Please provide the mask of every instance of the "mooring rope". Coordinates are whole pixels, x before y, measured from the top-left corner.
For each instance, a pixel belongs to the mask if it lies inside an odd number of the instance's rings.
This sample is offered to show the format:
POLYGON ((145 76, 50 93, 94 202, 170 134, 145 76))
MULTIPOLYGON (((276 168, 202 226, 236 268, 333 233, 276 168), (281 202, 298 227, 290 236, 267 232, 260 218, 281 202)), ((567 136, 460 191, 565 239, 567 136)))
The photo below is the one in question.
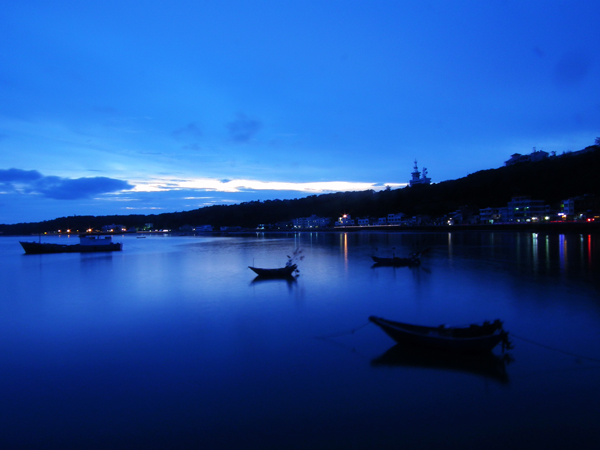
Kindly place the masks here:
POLYGON ((514 334, 514 333, 510 332, 509 335, 516 338, 538 346, 554 351, 562 353, 568 355, 588 360, 600 363, 600 359, 596 358, 589 357, 582 355, 562 350, 540 343, 536 342, 520 336, 514 334))
POLYGON ((320 339, 329 339, 346 335, 353 334, 357 331, 365 327, 371 323, 372 322, 368 321, 366 323, 356 328, 349 330, 350 331, 341 332, 329 335, 322 336, 318 336, 315 338, 320 339))

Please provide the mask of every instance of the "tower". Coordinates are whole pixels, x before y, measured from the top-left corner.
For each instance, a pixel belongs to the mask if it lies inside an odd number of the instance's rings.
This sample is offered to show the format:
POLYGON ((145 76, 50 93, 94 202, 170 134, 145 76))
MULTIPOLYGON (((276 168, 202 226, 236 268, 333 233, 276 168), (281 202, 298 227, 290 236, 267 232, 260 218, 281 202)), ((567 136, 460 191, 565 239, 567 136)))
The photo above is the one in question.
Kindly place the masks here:
POLYGON ((418 169, 417 162, 417 160, 415 160, 414 170, 411 175, 412 175, 412 179, 410 180, 409 184, 411 187, 417 185, 429 185, 431 181, 431 179, 427 177, 427 169, 423 167, 423 172, 421 177, 421 173, 418 169))

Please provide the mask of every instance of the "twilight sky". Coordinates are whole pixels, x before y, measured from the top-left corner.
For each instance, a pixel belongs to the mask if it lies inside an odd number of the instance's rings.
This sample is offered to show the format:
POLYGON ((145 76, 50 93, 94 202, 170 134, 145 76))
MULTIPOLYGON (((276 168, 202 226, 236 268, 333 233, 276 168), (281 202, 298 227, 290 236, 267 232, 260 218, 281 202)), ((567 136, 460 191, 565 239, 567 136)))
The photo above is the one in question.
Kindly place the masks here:
POLYGON ((410 178, 415 158, 435 182, 459 178, 480 170, 499 167, 514 153, 530 153, 534 148, 557 152, 582 150, 600 136, 600 1, 455 0, 451 1, 315 0, 174 0, 32 1, 3 2, 0 18, 0 223, 33 222, 71 215, 144 214, 190 210, 209 205, 304 196, 329 192, 402 187, 410 178))

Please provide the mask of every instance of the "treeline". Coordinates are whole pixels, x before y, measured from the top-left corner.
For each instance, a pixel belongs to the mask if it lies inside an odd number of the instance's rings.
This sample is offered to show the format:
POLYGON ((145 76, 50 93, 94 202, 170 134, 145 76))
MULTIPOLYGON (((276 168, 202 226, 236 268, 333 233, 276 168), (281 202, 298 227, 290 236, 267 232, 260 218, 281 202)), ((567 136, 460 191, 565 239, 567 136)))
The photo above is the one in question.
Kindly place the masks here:
POLYGON ((184 225, 200 225, 209 224, 217 229, 222 226, 240 226, 244 228, 254 228, 259 224, 274 224, 312 215, 331 218, 332 222, 344 214, 349 214, 353 217, 383 217, 390 213, 403 213, 409 215, 427 215, 433 217, 440 217, 465 206, 478 208, 506 206, 512 197, 526 195, 557 207, 565 199, 586 194, 600 195, 600 146, 587 147, 587 152, 568 153, 541 161, 520 163, 512 166, 480 171, 463 178, 425 186, 408 187, 394 190, 349 192, 317 195, 291 200, 273 200, 248 202, 236 205, 216 205, 185 212, 167 213, 156 215, 72 216, 42 222, 10 225, 0 225, 0 232, 7 234, 29 234, 61 229, 84 230, 91 228, 98 229, 105 225, 116 224, 132 227, 142 227, 147 223, 152 223, 155 228, 175 230, 184 225))

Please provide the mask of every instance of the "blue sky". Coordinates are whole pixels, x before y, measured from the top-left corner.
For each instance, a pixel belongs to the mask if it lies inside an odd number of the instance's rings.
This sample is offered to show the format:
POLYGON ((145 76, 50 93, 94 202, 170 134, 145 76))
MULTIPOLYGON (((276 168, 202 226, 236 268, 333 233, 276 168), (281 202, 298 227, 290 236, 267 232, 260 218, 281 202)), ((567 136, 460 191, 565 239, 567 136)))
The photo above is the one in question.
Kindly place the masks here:
POLYGON ((581 150, 600 136, 600 3, 588 1, 335 1, 225 1, 30 1, 4 2, 0 19, 0 223, 41 221, 69 215, 146 214, 190 210, 205 206, 342 191, 401 187, 409 181, 415 158, 435 182, 459 178, 480 170, 499 167, 515 152, 581 150))

